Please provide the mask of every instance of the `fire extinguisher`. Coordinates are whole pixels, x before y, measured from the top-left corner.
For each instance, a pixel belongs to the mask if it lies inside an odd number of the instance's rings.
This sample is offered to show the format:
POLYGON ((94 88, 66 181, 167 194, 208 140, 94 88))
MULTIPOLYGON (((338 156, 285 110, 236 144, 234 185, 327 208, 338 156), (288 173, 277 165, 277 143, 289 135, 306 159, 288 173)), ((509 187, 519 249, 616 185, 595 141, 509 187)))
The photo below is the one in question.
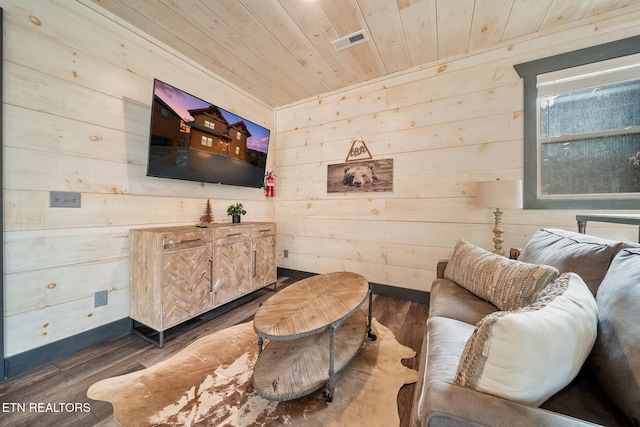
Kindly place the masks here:
POLYGON ((267 197, 274 197, 275 195, 275 180, 274 176, 272 172, 268 172, 264 179, 264 183, 265 195, 267 197))

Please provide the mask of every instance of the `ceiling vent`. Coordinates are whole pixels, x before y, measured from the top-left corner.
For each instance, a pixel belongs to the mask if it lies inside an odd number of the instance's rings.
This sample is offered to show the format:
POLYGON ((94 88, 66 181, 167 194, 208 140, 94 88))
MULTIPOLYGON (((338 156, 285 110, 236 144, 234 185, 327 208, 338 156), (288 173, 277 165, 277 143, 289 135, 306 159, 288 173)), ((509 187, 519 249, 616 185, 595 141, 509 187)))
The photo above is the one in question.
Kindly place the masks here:
POLYGON ((331 42, 336 51, 340 51, 352 46, 362 43, 369 40, 369 38, 365 30, 363 29, 358 31, 338 39, 331 42))

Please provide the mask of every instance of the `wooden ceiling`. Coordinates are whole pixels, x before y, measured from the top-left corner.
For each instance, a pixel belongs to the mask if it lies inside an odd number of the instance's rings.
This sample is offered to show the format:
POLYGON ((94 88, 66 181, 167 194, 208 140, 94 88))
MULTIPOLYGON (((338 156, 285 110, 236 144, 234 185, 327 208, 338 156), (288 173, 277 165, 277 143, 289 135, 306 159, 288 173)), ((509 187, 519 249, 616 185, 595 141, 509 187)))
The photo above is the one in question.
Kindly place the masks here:
POLYGON ((91 0, 120 18, 149 34, 269 105, 275 107, 407 69, 487 47, 624 7, 639 5, 640 0, 91 0), (330 42, 365 28, 371 40, 337 52, 330 42))

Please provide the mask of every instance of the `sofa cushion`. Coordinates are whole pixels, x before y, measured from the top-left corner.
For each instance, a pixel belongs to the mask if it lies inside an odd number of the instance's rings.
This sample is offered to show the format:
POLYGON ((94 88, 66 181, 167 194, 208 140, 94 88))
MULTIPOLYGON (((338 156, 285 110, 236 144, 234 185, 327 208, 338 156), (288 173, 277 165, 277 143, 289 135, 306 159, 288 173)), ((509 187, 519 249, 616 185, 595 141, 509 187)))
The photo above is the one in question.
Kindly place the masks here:
POLYGON ((525 306, 533 302, 534 295, 549 283, 558 277, 558 270, 548 266, 531 264, 509 259, 475 246, 463 240, 458 240, 445 270, 445 278, 455 282, 475 295, 488 301, 501 310, 511 310, 525 306))
POLYGON ((640 425, 640 309, 638 305, 640 300, 640 249, 623 249, 615 257, 596 295, 599 313, 598 338, 589 361, 594 375, 603 389, 611 399, 635 425, 640 425))
POLYGON ((447 279, 436 279, 432 284, 429 302, 429 317, 440 316, 461 321, 474 326, 487 315, 499 310, 494 305, 474 295, 466 289, 447 279))
POLYGON ((428 332, 427 356, 428 377, 428 381, 444 381, 453 384, 454 377, 462 354, 465 348, 467 342, 474 331, 475 326, 451 319, 435 316, 428 318, 426 327, 428 332))
POLYGON ((591 291, 595 295, 599 285, 607 272, 610 263, 614 256, 624 245, 623 243, 560 229, 539 229, 531 238, 518 258, 518 260, 529 263, 550 265, 558 269, 561 273, 568 272, 574 272, 581 276, 591 291))
POLYGON ((455 383, 531 406, 538 406, 573 380, 580 370, 595 343, 597 326, 597 311, 595 299, 581 278, 573 273, 565 273, 543 290, 533 304, 517 310, 497 312, 487 316, 477 325, 465 348, 456 373, 455 383))
POLYGON ((421 420, 413 425, 423 425, 428 413, 424 400, 431 387, 431 383, 443 381, 452 385, 460 357, 470 336, 474 330, 474 326, 452 319, 435 316, 429 316, 426 325, 425 336, 420 354, 420 374, 416 384, 415 399, 412 410, 412 419, 421 420))
POLYGON ((567 386, 557 393, 552 396, 541 405, 540 409, 562 414, 588 421, 601 426, 614 427, 629 427, 629 422, 625 416, 611 401, 594 378, 589 367, 589 363, 585 363, 582 369, 575 379, 567 386))

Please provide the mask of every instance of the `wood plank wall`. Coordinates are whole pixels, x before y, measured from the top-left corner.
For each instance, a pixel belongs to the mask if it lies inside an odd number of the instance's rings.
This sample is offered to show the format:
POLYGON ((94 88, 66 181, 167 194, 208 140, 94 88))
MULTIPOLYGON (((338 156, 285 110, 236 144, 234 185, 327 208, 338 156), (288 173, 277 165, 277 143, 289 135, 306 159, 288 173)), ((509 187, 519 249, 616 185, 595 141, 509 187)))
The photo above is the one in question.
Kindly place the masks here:
POLYGON ((195 224, 204 212, 206 200, 210 198, 215 220, 230 222, 225 208, 232 203, 243 202, 248 212, 246 220, 273 221, 273 202, 264 198, 261 190, 186 182, 146 177, 146 162, 153 79, 158 78, 269 128, 273 128, 273 109, 255 100, 145 35, 110 17, 91 2, 36 0, 24 2, 1 0, 5 18, 4 99, 4 216, 5 357, 12 356, 127 317, 129 276, 128 231, 131 227, 195 224), (81 209, 49 208, 49 191, 71 191, 81 193, 81 209), (94 292, 108 289, 108 305, 94 309, 94 292))
MULTIPOLYGON (((457 239, 461 238, 492 250, 493 210, 474 208, 475 182, 496 179, 523 179, 523 82, 513 68, 515 64, 640 34, 640 8, 633 13, 602 15, 600 21, 579 22, 563 28, 553 27, 536 38, 522 38, 515 43, 419 68, 393 76, 276 109, 278 146, 276 211, 279 251, 288 250, 288 258, 280 258, 280 265, 287 268, 320 273, 337 270, 349 270, 361 273, 373 282, 420 290, 429 290, 438 260, 448 256, 457 239), (392 158, 394 162, 394 191, 389 193, 326 193, 327 166, 344 162, 353 140, 359 133, 375 159, 392 158)), ((535 230, 543 226, 576 230, 575 211, 536 211, 506 210, 504 215, 505 247, 522 247, 535 230)), ((635 228, 590 223, 588 233, 634 241, 638 238, 635 228)))
MULTIPOLYGON (((34 0, 26 2, 0 0, 5 15, 4 150, 5 357, 16 355, 128 316, 128 230, 133 227, 196 223, 208 198, 216 221, 227 221, 226 206, 240 200, 247 208, 246 220, 278 221, 279 266, 309 272, 350 270, 363 273, 372 282, 428 291, 437 260, 447 256, 457 237, 491 248, 492 211, 473 207, 474 182, 485 179, 522 177, 522 89, 512 64, 640 33, 640 15, 625 10, 624 15, 603 15, 601 21, 574 25, 558 34, 552 28, 542 37, 415 70, 278 109, 274 111, 156 41, 112 17, 90 1, 34 0), (273 150, 268 160, 270 170, 277 164, 276 200, 266 200, 259 190, 171 181, 145 176, 149 116, 154 76, 272 129, 273 150), (352 139, 360 132, 375 158, 394 158, 394 192, 381 194, 326 194, 327 165, 344 161, 352 139), (49 207, 49 191, 81 192, 81 209, 54 209, 49 207), (109 305, 94 309, 94 292, 109 290, 109 305)), ((506 245, 522 245, 540 225, 574 229, 574 212, 506 211, 506 245)), ((635 240, 635 229, 590 224, 589 232, 635 240)))

